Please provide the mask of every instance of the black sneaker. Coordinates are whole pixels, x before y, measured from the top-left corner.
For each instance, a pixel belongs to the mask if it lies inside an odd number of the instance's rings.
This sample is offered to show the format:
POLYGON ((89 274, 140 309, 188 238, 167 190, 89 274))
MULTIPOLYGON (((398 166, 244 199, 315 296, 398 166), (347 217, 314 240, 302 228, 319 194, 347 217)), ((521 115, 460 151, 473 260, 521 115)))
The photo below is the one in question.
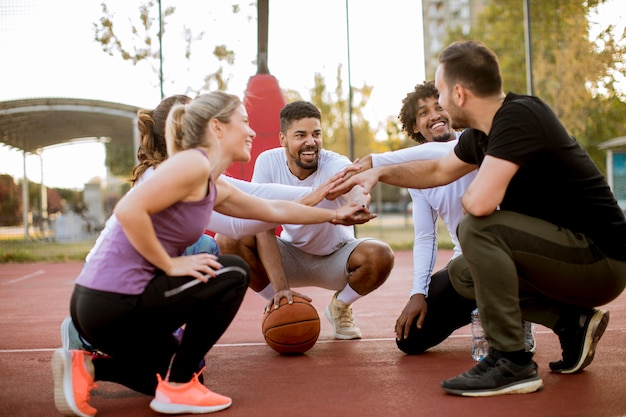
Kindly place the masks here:
POLYGON ((441 383, 443 389, 450 394, 475 397, 493 396, 507 394, 519 394, 535 392, 543 387, 543 383, 537 371, 537 364, 531 360, 525 365, 518 365, 503 357, 495 359, 491 354, 468 371, 441 383))
POLYGON ((563 351, 561 360, 549 363, 550 369, 554 372, 569 374, 579 372, 590 364, 594 358, 596 346, 604 332, 608 324, 610 315, 608 311, 593 309, 587 313, 580 314, 578 321, 576 324, 570 327, 555 328, 554 330, 559 337, 560 343, 563 351))

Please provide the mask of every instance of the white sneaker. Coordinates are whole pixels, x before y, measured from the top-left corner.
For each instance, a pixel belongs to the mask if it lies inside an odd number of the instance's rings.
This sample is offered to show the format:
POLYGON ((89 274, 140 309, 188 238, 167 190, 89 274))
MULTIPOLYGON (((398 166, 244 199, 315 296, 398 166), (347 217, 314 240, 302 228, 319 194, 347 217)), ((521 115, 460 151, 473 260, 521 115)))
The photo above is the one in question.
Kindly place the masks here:
POLYGON ((338 292, 336 292, 325 311, 325 315, 330 322, 334 329, 335 334, 335 338, 344 340, 357 339, 361 338, 361 332, 359 328, 355 326, 352 311, 351 305, 343 303, 343 302, 337 299, 338 292))

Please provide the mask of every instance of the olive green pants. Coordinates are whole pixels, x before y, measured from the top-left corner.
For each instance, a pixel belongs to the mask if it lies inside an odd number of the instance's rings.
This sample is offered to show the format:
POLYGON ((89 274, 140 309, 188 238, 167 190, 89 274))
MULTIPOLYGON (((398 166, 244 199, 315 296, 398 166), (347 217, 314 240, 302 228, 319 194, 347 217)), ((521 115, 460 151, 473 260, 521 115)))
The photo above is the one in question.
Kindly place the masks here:
POLYGON ((526 319, 553 329, 560 317, 585 311, 592 307, 604 305, 619 296, 626 285, 626 262, 608 258, 586 237, 542 220, 508 211, 497 211, 486 217, 465 216, 459 226, 458 235, 463 254, 452 261, 449 268, 451 283, 464 298, 475 299, 479 309, 482 323, 491 347, 504 352, 510 352, 524 349, 524 340, 521 322, 526 319))

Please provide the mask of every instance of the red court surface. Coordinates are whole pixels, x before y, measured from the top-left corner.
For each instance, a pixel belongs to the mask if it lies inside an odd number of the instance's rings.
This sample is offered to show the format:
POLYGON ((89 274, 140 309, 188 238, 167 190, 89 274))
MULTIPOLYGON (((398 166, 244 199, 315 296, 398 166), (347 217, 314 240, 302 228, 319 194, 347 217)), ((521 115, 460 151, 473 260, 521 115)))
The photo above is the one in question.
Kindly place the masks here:
MULTIPOLYGON (((460 329, 444 342, 424 355, 408 356, 396 349, 393 332, 395 319, 404 306, 411 284, 412 259, 410 251, 398 251, 392 276, 380 289, 355 303, 353 308, 356 321, 363 333, 363 340, 341 341, 333 339, 330 325, 322 315, 333 292, 315 288, 300 289, 311 297, 321 316, 321 335, 316 345, 303 356, 280 356, 265 344, 260 330, 263 302, 256 294, 248 293, 240 311, 229 329, 206 357, 205 383, 212 389, 233 398, 233 406, 216 414, 225 417, 274 417, 278 416, 315 417, 433 416, 448 417, 617 417, 626 415, 626 293, 607 306, 611 313, 611 321, 599 345, 594 362, 580 374, 560 375, 549 372, 548 362, 561 356, 558 339, 549 329, 537 326, 538 351, 535 355, 545 387, 538 393, 482 398, 467 398, 448 395, 440 387, 440 381, 471 368, 469 326, 460 329)), ((73 282, 81 267, 81 263, 0 264, 0 416, 56 416, 50 362, 52 351, 60 345, 59 327, 67 312, 73 282)), ((151 397, 136 393, 114 383, 100 382, 92 394, 91 404, 98 409, 98 417, 159 416, 148 407, 151 397)), ((438 264, 448 261, 450 251, 441 251, 438 264)))

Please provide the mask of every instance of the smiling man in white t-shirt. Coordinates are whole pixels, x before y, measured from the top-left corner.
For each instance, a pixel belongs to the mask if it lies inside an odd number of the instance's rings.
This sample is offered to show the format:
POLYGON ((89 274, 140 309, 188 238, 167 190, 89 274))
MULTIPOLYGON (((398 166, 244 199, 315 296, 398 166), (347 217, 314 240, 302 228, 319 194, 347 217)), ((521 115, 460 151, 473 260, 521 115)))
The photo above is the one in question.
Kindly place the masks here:
MULTIPOLYGON (((222 253, 231 253, 240 255, 247 261, 253 271, 250 287, 268 301, 269 306, 278 305, 280 298, 287 297, 290 301, 295 294, 310 300, 306 295, 291 291, 292 287, 314 286, 336 291, 324 313, 334 328, 335 337, 339 339, 358 339, 362 337, 361 331, 354 322, 351 305, 357 300, 373 291, 386 281, 394 264, 393 250, 384 242, 370 238, 356 239, 353 227, 327 223, 315 225, 284 225, 280 237, 276 238, 271 232, 237 240, 221 235, 216 236, 222 253)), ((321 113, 312 103, 299 101, 287 104, 281 111, 280 147, 263 152, 257 158, 252 181, 259 183, 273 183, 317 188, 323 186, 336 174, 352 163, 347 157, 322 148, 321 113)), ((370 196, 358 187, 349 192, 343 198, 361 205, 365 208, 369 207, 370 196)), ((336 208, 345 202, 324 200, 317 206, 327 208, 336 208)))

